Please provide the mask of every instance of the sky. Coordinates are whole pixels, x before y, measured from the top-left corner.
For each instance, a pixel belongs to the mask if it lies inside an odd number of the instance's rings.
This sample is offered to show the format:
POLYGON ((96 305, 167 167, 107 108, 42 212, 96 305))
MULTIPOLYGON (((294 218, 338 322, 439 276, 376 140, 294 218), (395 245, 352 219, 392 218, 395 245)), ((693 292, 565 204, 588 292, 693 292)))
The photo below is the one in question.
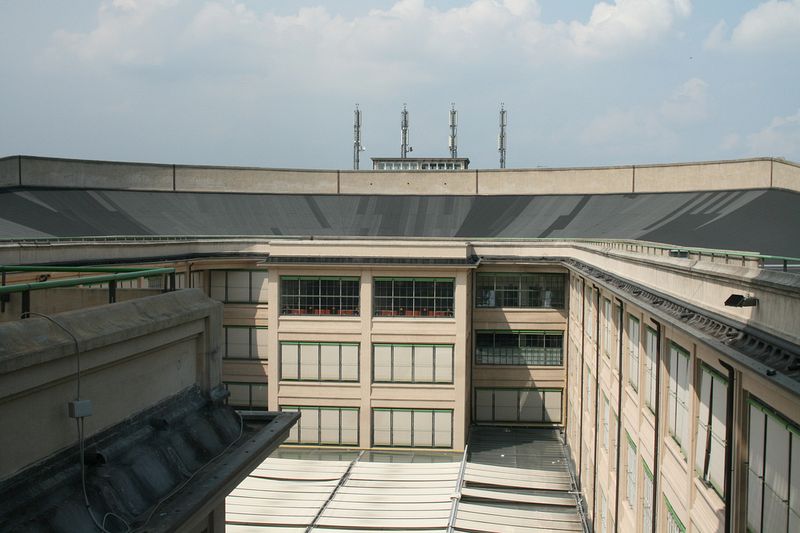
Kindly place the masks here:
POLYGON ((354 108, 357 102, 363 114, 362 168, 369 168, 369 157, 399 156, 401 107, 409 106, 411 156, 448 156, 448 112, 452 102, 459 112, 458 155, 471 158, 471 168, 498 168, 498 112, 502 102, 508 111, 508 168, 643 164, 770 156, 800 161, 800 0, 606 0, 376 0, 189 1, 185 0, 0 0, 0 156, 17 154, 162 163, 352 169, 354 108))

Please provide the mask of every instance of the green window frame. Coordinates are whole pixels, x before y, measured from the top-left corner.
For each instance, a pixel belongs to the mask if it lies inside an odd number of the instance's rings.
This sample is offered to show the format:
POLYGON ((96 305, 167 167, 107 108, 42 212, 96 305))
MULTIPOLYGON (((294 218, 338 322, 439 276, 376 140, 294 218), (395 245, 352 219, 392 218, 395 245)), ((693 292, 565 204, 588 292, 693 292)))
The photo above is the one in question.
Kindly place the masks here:
POLYGON ((643 392, 646 406, 655 415, 655 406, 658 389, 656 381, 657 375, 656 368, 658 352, 658 333, 651 327, 645 325, 645 363, 643 388, 643 392))
POLYGON ((339 382, 358 382, 360 369, 360 343, 332 342, 281 341, 279 345, 280 353, 280 381, 339 382))
POLYGON ((473 422, 481 423, 561 424, 563 417, 563 388, 524 388, 476 387, 474 391, 473 422))
POLYGON ((643 473, 642 500, 641 518, 642 528, 642 533, 653 533, 653 490, 654 476, 643 457, 641 461, 643 473))
POLYGON ((534 308, 563 309, 565 304, 566 273, 514 272, 478 272, 476 276, 475 306, 479 308, 534 308))
POLYGON ((475 330, 475 364, 480 365, 550 366, 563 366, 563 353, 564 331, 526 330, 475 330))
POLYGON ((257 360, 268 361, 267 346, 267 341, 266 337, 268 328, 264 326, 227 325, 223 327, 224 341, 223 360, 257 360), (242 339, 243 334, 246 339, 242 339))
POLYGON ((359 446, 360 422, 360 409, 356 407, 322 406, 302 406, 282 405, 279 409, 283 412, 299 412, 301 416, 299 421, 292 428, 284 443, 290 445, 296 444, 303 445, 330 446, 359 446))
POLYGON ((451 449, 453 445, 453 410, 441 409, 409 408, 377 408, 372 409, 373 447, 429 448, 444 448, 451 449))
POLYGON ((283 317, 287 315, 338 316, 358 316, 360 309, 360 278, 352 276, 280 276, 280 313, 283 317))
POLYGON ((626 502, 631 509, 635 509, 637 498, 637 476, 638 472, 637 465, 637 446, 626 429, 625 434, 627 443, 626 454, 626 502))
POLYGON ((261 270, 230 269, 226 270, 209 270, 209 293, 210 297, 224 303, 239 304, 267 304, 267 294, 268 270, 261 270))
POLYGON ((698 476, 706 485, 711 486, 720 497, 724 499, 724 461, 727 445, 726 437, 727 413, 727 393, 728 381, 726 377, 705 363, 700 363, 698 398, 699 400, 696 428, 695 471, 698 476))
POLYGON ((268 387, 267 383, 242 382, 234 381, 222 381, 223 385, 229 393, 225 400, 226 404, 238 410, 253 411, 264 411, 268 410, 268 387))
POLYGON ((629 314, 628 319, 628 381, 634 391, 638 392, 639 384, 640 360, 640 338, 641 330, 639 318, 629 314))
POLYGON ((667 533, 686 533, 686 527, 679 517, 666 496, 664 498, 665 507, 667 511, 667 533))
POLYGON ((669 432, 674 441, 678 444, 685 459, 688 454, 687 446, 689 439, 689 390, 690 358, 689 352, 674 342, 670 342, 669 367, 668 401, 667 403, 669 432))
POLYGON ((454 373, 454 344, 402 344, 374 343, 372 347, 372 379, 374 383, 431 383, 452 384, 454 373))
POLYGON ((377 277, 373 279, 373 314, 377 317, 436 317, 449 318, 454 316, 454 300, 455 278, 431 278, 377 277))

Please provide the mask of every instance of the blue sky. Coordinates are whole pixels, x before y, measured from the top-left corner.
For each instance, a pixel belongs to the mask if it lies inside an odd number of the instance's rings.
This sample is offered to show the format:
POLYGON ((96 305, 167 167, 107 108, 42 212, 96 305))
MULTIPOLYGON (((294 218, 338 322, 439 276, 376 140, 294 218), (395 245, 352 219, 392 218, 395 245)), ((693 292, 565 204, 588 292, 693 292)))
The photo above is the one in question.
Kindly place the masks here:
POLYGON ((399 114, 404 102, 409 106, 413 155, 447 155, 449 102, 459 109, 459 154, 471 158, 473 168, 497 168, 497 112, 502 101, 509 112, 508 167, 611 165, 776 156, 800 162, 800 0, 741 1, 641 0, 510 0, 250 1, 210 0, 0 1, 0 68, 0 155, 22 154, 174 163, 347 169, 352 165, 352 111, 357 101, 364 114, 364 162, 370 157, 399 155, 399 114))

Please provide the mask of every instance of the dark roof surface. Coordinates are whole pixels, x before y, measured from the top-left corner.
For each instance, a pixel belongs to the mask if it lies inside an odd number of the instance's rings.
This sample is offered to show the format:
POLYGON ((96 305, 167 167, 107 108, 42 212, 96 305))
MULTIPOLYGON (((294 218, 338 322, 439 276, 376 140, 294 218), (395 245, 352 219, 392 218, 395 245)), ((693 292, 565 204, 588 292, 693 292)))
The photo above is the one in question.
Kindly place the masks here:
POLYGON ((707 192, 583 195, 455 196, 300 195, 38 189, 0 189, 0 236, 7 238, 62 237, 113 235, 248 235, 424 237, 493 238, 589 238, 634 239, 689 246, 759 252, 774 255, 800 257, 800 194, 781 190, 740 190, 707 192))

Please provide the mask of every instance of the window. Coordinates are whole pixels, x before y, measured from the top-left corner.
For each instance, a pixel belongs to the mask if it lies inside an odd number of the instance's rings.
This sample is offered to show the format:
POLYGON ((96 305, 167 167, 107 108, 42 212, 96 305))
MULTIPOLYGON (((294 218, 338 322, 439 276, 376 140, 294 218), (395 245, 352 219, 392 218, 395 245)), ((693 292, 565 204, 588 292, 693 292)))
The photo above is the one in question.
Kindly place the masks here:
POLYGON ((585 331, 590 340, 594 338, 595 321, 594 290, 590 287, 585 287, 584 291, 586 300, 586 316, 585 331))
POLYGON ((787 533, 793 531, 800 531, 800 428, 789 421, 783 416, 755 399, 748 401, 749 413, 748 485, 747 494, 747 530, 757 533, 787 533))
POLYGON ((635 509, 637 499, 637 447, 626 430, 627 447, 626 452, 626 500, 629 506, 633 509, 635 509))
POLYGON ((383 446, 398 447, 447 448, 452 448, 452 410, 410 409, 397 409, 375 408, 373 412, 373 445, 377 447, 383 446))
POLYGON ((454 317, 454 278, 374 278, 374 316, 435 317, 454 317))
POLYGON ((608 508, 607 499, 604 492, 600 489, 600 527, 599 529, 600 533, 606 533, 608 524, 608 508))
POLYGON ((586 370, 586 385, 585 390, 584 409, 589 410, 594 400, 592 396, 592 375, 591 371, 587 365, 586 370))
POLYGON ((433 345, 383 344, 374 344, 373 349, 373 381, 378 382, 440 383, 453 383, 453 345, 433 345))
POLYGON ((476 334, 475 363, 481 365, 516 365, 539 366, 563 366, 563 331, 519 331, 499 330, 495 331, 479 330, 476 334))
POLYGON ((645 402, 647 406, 653 413, 655 412, 656 396, 658 392, 656 380, 657 375, 656 371, 658 342, 658 336, 656 331, 649 327, 645 327, 645 374, 643 386, 645 402))
POLYGON ((695 461, 696 472, 704 482, 711 485, 720 496, 724 498, 724 462, 726 446, 727 388, 727 380, 721 374, 702 363, 700 373, 699 408, 697 424, 697 431, 695 461))
POLYGON ((226 326, 223 328, 224 336, 224 359, 259 359, 264 360, 268 359, 267 352, 267 335, 268 331, 266 327, 236 326, 226 326))
POLYGON ((562 418, 562 389, 508 388, 475 388, 475 422, 510 422, 533 423, 560 423, 562 418))
POLYGON ((603 439, 602 443, 604 449, 608 451, 609 447, 609 440, 610 410, 610 403, 604 392, 603 394, 603 439))
POLYGON ((638 390, 639 382, 639 354, 640 332, 640 325, 639 320, 635 317, 629 314, 628 319, 628 334, 629 338, 628 349, 629 357, 628 380, 634 390, 638 390))
POLYGON ((284 443, 291 444, 340 445, 359 446, 359 409, 350 407, 321 407, 299 406, 281 406, 280 410, 284 412, 299 412, 301 416, 299 421, 293 427, 284 443))
POLYGON ((268 273, 264 270, 210 270, 210 297, 225 303, 267 303, 268 279, 268 273))
POLYGON ((609 299, 603 299, 604 331, 603 337, 604 349, 604 354, 610 357, 612 351, 611 347, 612 333, 612 326, 613 320, 611 303, 609 299))
POLYGON ((294 381, 350 381, 354 382, 359 380, 359 345, 351 343, 293 342, 280 342, 281 360, 281 380, 294 381))
POLYGON ((670 434, 679 445, 682 452, 686 457, 688 438, 688 401, 689 397, 688 384, 689 354, 681 347, 674 343, 670 344, 669 368, 668 413, 668 425, 670 434))
POLYGON ((476 306, 493 308, 498 307, 527 308, 555 308, 560 309, 564 307, 565 280, 565 274, 557 273, 477 273, 476 278, 476 306))
POLYGON ((666 520, 667 524, 667 533, 686 533, 686 528, 671 505, 666 497, 664 499, 667 514, 666 520))
POLYGON ((222 382, 229 393, 226 403, 232 407, 244 410, 267 410, 268 406, 267 384, 265 383, 222 382))
POLYGON ((294 276, 281 276, 281 315, 359 315, 360 281, 358 277, 316 277, 294 276))
POLYGON ((653 533, 653 525, 652 521, 653 503, 652 499, 653 493, 653 473, 642 459, 642 464, 644 473, 643 478, 642 514, 641 518, 642 528, 642 533, 653 533))

